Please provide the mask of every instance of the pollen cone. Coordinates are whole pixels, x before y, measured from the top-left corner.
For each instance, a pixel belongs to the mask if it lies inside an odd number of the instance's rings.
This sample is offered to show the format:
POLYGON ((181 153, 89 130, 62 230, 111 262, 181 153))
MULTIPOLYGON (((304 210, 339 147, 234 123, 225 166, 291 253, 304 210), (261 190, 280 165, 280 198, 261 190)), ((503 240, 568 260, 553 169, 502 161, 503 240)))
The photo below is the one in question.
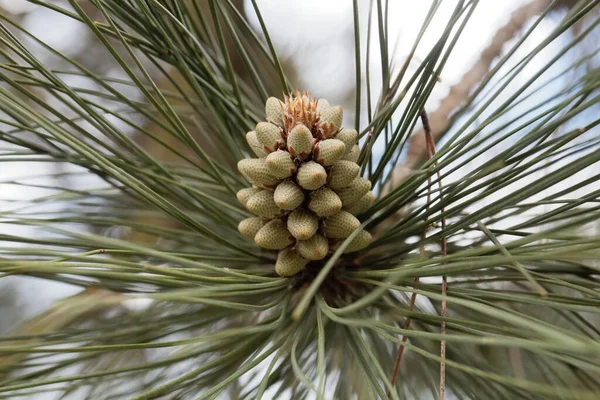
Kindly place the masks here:
POLYGON ((356 163, 358 161, 360 154, 360 149, 358 145, 354 145, 351 149, 342 159, 344 160, 348 160, 356 163))
POLYGON ((300 124, 295 126, 288 134, 287 141, 287 146, 288 150, 293 156, 301 159, 305 159, 309 155, 311 154, 312 148, 315 141, 309 129, 304 125, 300 124))
POLYGON ((266 218, 275 218, 281 216, 282 211, 277 205, 274 200, 274 191, 266 189, 254 195, 249 198, 246 204, 246 208, 255 215, 260 216, 266 218))
POLYGON ((296 247, 296 251, 303 257, 309 260, 321 260, 326 256, 329 249, 328 240, 322 235, 317 234, 306 240, 298 241, 296 247))
POLYGON ((280 132, 280 128, 272 123, 264 122, 259 122, 256 127, 257 138, 260 144, 264 146, 264 150, 269 153, 274 151, 284 142, 280 132))
POLYGON ((374 200, 374 195, 372 191, 369 191, 356 202, 350 206, 343 208, 347 211, 354 215, 358 215, 362 213, 368 209, 372 204, 374 200))
POLYGON ((255 194, 261 191, 263 189, 252 187, 248 188, 245 188, 238 191, 236 195, 237 198, 240 203, 245 206, 250 197, 255 194))
POLYGON ((297 274, 304 269, 306 265, 309 261, 299 255, 296 251, 289 249, 284 249, 279 252, 275 266, 275 270, 278 275, 284 277, 290 277, 297 274))
POLYGON ((344 155, 349 153, 352 149, 353 146, 357 144, 358 140, 358 132, 353 129, 343 128, 335 137, 335 138, 342 141, 345 145, 345 151, 344 155))
POLYGON ((270 173, 274 176, 281 179, 289 177, 295 172, 296 167, 290 155, 287 151, 281 150, 276 150, 268 155, 265 159, 268 168, 270 173))
POLYGON ((242 220, 238 225, 238 231, 244 236, 252 240, 254 240, 256 233, 265 225, 265 221, 258 217, 252 217, 242 220))
POLYGON ((304 200, 304 194, 298 185, 291 181, 284 181, 279 184, 276 188, 274 194, 274 200, 278 207, 285 210, 294 210, 302 204, 304 200))
POLYGON ((333 189, 340 189, 345 187, 349 185, 358 175, 360 171, 359 165, 351 161, 345 160, 341 160, 333 164, 328 175, 328 185, 333 189))
POLYGON ((344 207, 350 207, 366 194, 368 193, 371 188, 371 182, 367 179, 361 177, 357 177, 352 181, 350 185, 337 191, 338 195, 342 201, 344 207))
POLYGON ((272 175, 266 163, 265 159, 244 159, 239 161, 237 165, 239 170, 249 182, 262 187, 274 187, 279 181, 279 179, 272 175))
POLYGON ((278 99, 274 97, 269 97, 266 102, 265 109, 266 116, 266 120, 276 125, 281 126, 283 125, 282 114, 283 107, 283 103, 278 99))
POLYGON ((333 215, 340 211, 342 207, 342 203, 338 195, 332 190, 328 188, 321 188, 321 189, 311 192, 310 197, 309 209, 315 213, 318 217, 325 217, 333 215))
POLYGON ((372 241, 372 237, 370 233, 362 229, 355 238, 349 244, 344 251, 344 253, 350 253, 362 250, 370 245, 372 241))
POLYGON ((319 219, 316 215, 309 211, 301 210, 297 210, 290 214, 287 221, 287 228, 296 239, 303 240, 309 239, 311 237, 316 233, 319 225, 319 219))
POLYGON ((343 117, 343 111, 341 106, 334 106, 325 109, 321 111, 320 120, 320 124, 323 128, 324 131, 328 132, 328 136, 332 136, 341 128, 343 117))
POLYGON ((303 188, 307 190, 315 190, 319 188, 325 184, 327 176, 326 172, 323 166, 313 161, 309 161, 309 162, 302 164, 299 169, 297 175, 297 180, 299 185, 303 188))
POLYGON ((284 223, 280 219, 275 219, 264 225, 256 234, 254 238, 256 244, 265 249, 278 250, 285 248, 293 243, 293 238, 286 228, 284 223))
POLYGON ((341 140, 335 139, 327 139, 319 142, 315 145, 313 152, 313 157, 316 161, 325 166, 329 166, 341 159, 344 154, 345 150, 345 145, 341 140))
POLYGON ((345 211, 338 212, 339 213, 325 219, 324 224, 324 232, 328 238, 337 239, 342 239, 346 238, 356 229, 360 226, 360 221, 356 217, 349 213, 345 211))

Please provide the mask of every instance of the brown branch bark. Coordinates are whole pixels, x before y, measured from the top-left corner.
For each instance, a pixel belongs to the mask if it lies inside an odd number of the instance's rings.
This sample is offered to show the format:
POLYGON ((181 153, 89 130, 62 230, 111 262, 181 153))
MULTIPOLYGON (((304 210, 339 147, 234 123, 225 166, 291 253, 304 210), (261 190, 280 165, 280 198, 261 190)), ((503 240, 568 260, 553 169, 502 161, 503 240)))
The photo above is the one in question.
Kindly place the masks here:
MULTIPOLYGON (((492 41, 482 52, 479 59, 475 63, 463 76, 459 82, 450 88, 450 92, 447 97, 442 100, 437 110, 428 115, 432 129, 431 133, 435 143, 439 142, 447 130, 452 112, 467 100, 471 91, 487 74, 493 61, 500 56, 504 45, 518 34, 522 29, 527 21, 550 5, 551 0, 533 0, 514 11, 511 15, 509 22, 500 28, 493 37, 492 41)), ((424 130, 420 130, 408 139, 406 161, 395 169, 390 183, 384 193, 397 186, 414 170, 420 167, 426 160, 426 139, 424 130)))

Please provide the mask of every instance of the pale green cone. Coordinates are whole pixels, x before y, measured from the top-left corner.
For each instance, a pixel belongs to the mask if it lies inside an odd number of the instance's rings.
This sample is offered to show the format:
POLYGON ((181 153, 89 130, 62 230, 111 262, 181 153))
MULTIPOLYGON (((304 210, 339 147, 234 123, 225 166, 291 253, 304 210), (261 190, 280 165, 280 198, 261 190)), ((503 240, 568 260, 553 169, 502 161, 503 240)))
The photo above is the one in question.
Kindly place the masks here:
POLYGON ((313 236, 318 229, 319 223, 319 219, 316 215, 309 211, 301 210, 293 211, 288 217, 287 226, 288 231, 298 240, 305 240, 313 236))
POLYGON ((296 126, 288 133, 287 142, 287 149, 293 156, 301 159, 305 159, 309 155, 311 154, 312 150, 315 140, 312 135, 309 129, 304 125, 301 124, 296 126))
POLYGON ((260 144, 264 145, 264 150, 269 153, 274 151, 278 149, 280 145, 284 144, 284 141, 281 135, 281 132, 279 127, 271 123, 265 122, 259 122, 256 127, 257 138, 260 144))
POLYGON ((238 231, 244 236, 252 240, 254 240, 257 232, 265 225, 266 221, 261 218, 257 217, 251 217, 243 220, 238 224, 238 231))
POLYGON ((360 226, 360 221, 353 215, 345 211, 340 211, 340 212, 325 219, 323 225, 325 234, 328 238, 337 239, 342 239, 347 237, 356 229, 360 226))
POLYGON ((261 191, 262 189, 254 187, 249 187, 251 188, 246 188, 242 189, 237 192, 236 196, 238 200, 242 205, 246 206, 247 202, 251 196, 261 191))
POLYGON ((255 215, 260 216, 266 218, 274 218, 278 217, 282 214, 282 210, 278 207, 274 200, 274 190, 265 189, 249 198, 246 204, 246 208, 255 215))
POLYGON ((278 99, 274 97, 269 97, 266 102, 265 106, 266 120, 276 125, 281 126, 283 125, 283 117, 282 119, 283 111, 283 103, 278 99))
POLYGON ((315 190, 319 188, 325 184, 327 176, 326 172, 323 166, 313 161, 309 161, 309 162, 302 164, 298 170, 297 177, 297 181, 299 185, 303 188, 307 190, 315 190))
POLYGON ((275 270, 278 275, 284 277, 290 277, 295 275, 303 270, 309 261, 301 256, 295 251, 291 249, 284 249, 279 252, 275 266, 275 270))
POLYGON ((368 193, 371 188, 371 182, 367 179, 361 177, 357 177, 348 186, 343 188, 336 191, 341 200, 344 207, 350 207, 354 204, 366 194, 368 193))
POLYGON ((268 153, 264 150, 264 146, 259 142, 257 136, 256 131, 251 131, 246 134, 246 138, 249 145, 254 154, 260 158, 265 157, 268 153))
POLYGON ((256 234, 254 238, 257 245, 263 248, 273 250, 279 250, 289 246, 294 242, 294 240, 290 233, 286 228, 284 222, 278 219, 275 219, 264 225, 256 234))
POLYGON ((300 187, 293 182, 289 181, 284 181, 279 184, 275 189, 275 204, 281 208, 285 210, 294 210, 299 207, 304 201, 304 193, 300 187))
POLYGON ((340 189, 345 187, 349 185, 358 175, 360 171, 359 165, 351 161, 345 160, 340 160, 333 165, 329 172, 328 177, 328 186, 335 190, 340 189))
POLYGON ((287 151, 281 150, 276 150, 268 155, 265 159, 268 168, 271 174, 276 177, 281 179, 286 178, 290 176, 295 172, 296 168, 295 164, 292 160, 291 155, 287 151))
POLYGON ((244 159, 239 161, 237 165, 238 169, 250 183, 263 187, 274 187, 280 180, 271 174, 267 165, 265 159, 244 159))
POLYGON ((357 144, 358 140, 358 133, 355 129, 343 128, 334 138, 340 140, 345 144, 345 150, 344 155, 348 154, 352 149, 353 146, 357 144))
POLYGON ((321 128, 327 137, 331 137, 337 133, 341 127, 343 119, 343 111, 341 106, 335 106, 324 109, 321 113, 320 116, 320 124, 321 128))
POLYGON ((316 110, 319 114, 322 114, 326 109, 330 108, 330 104, 327 99, 322 98, 320 99, 318 99, 316 110))
POLYGON ((315 213, 318 217, 325 217, 333 215, 340 211, 342 207, 342 203, 338 195, 332 190, 328 188, 321 188, 321 189, 311 192, 310 195, 309 209, 315 213))
POLYGON ((354 145, 351 149, 350 152, 343 156, 342 159, 345 160, 351 161, 356 163, 358 161, 360 154, 360 149, 358 145, 354 145))
POLYGON ((344 251, 344 253, 350 253, 362 250, 370 245, 372 241, 372 235, 368 232, 362 229, 353 240, 349 244, 344 251))
POLYGON ((359 215, 365 211, 371 206, 373 202, 375 197, 372 191, 370 191, 353 204, 347 207, 344 207, 344 209, 354 215, 359 215))
POLYGON ((293 210, 299 207, 303 203, 304 199, 304 194, 300 187, 293 182, 289 181, 284 181, 279 184, 276 188, 274 194, 274 200, 278 207, 285 210, 293 210))
POLYGON ((327 255, 329 248, 328 240, 324 236, 316 234, 307 240, 298 241, 295 248, 298 253, 303 257, 309 260, 321 260, 327 255))
POLYGON ((315 146, 313 152, 313 157, 316 161, 325 166, 329 166, 335 163, 343 157, 345 150, 345 145, 341 140, 335 139, 327 139, 318 142, 315 146))

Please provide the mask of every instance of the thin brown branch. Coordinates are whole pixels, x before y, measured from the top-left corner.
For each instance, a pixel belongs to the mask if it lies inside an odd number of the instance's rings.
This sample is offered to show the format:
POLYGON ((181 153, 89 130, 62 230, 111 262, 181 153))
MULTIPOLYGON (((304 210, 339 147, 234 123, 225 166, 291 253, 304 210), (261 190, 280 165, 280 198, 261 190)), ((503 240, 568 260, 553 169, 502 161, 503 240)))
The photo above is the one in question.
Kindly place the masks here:
MULTIPOLYGON (((392 387, 394 387, 398 374, 407 339, 407 335, 403 335, 398 351, 390 381, 392 387)), ((426 226, 421 233, 421 242, 419 247, 420 251, 420 257, 423 261, 426 257, 425 252, 425 247, 424 242, 427 236, 428 226, 426 226)), ((423 125, 423 129, 428 133, 428 137, 431 136, 431 129, 426 111, 422 109, 421 116, 421 120, 423 125)), ((428 182, 427 194, 426 211, 425 219, 427 219, 428 214, 429 214, 432 189, 431 191, 432 181, 430 176, 428 182)), ((416 302, 417 293, 416 291, 412 293, 409 305, 409 311, 412 312, 416 302)), ((410 329, 411 321, 410 315, 405 319, 404 329, 406 330, 410 329)), ((419 282, 419 277, 415 277, 414 282, 414 288, 416 289, 419 282)), ((427 152, 428 156, 432 157, 432 150, 428 147, 427 152)), ((390 398, 391 393, 388 390, 387 397, 390 398)))
MULTIPOLYGON (((428 158, 433 157, 436 153, 435 141, 431 133, 431 127, 426 112, 423 110, 421 114, 421 118, 424 128, 427 146, 427 154, 428 158)), ((439 396, 439 400, 445 400, 445 394, 446 366, 445 362, 446 354, 446 341, 442 340, 440 344, 440 357, 442 360, 440 363, 440 373, 439 396)), ((444 298, 441 303, 441 314, 442 318, 441 327, 441 335, 446 335, 446 323, 444 319, 447 314, 447 300, 444 298)), ((441 254, 443 258, 447 255, 447 241, 444 235, 441 236, 441 254)), ((445 297, 447 293, 447 278, 444 274, 442 277, 442 295, 445 297)), ((441 211, 441 230, 444 231, 446 226, 445 214, 445 210, 442 206, 441 211)), ((439 169, 437 173, 438 182, 438 186, 440 190, 440 203, 442 200, 442 191, 443 187, 441 179, 441 174, 439 169)), ((437 161, 434 165, 437 166, 437 161)))
MULTIPOLYGON (((442 340, 440 344, 440 356, 442 360, 440 363, 440 393, 439 400, 445 400, 445 390, 446 368, 445 362, 446 354, 446 341, 442 340)), ((445 319, 447 312, 447 300, 444 298, 441 305, 441 316, 445 319)), ((447 278, 444 274, 442 277, 442 295, 446 297, 447 289, 447 278)), ((442 320, 441 325, 441 335, 446 335, 446 324, 445 320, 442 320)))
MULTIPOLYGON (((405 344, 407 340, 407 336, 403 335, 401 342, 398 349, 398 353, 395 362, 393 371, 391 377, 391 386, 394 387, 399 370, 400 365, 405 347, 405 344)), ((416 300, 417 293, 413 291, 409 305, 409 311, 412 312, 414 308, 416 300)), ((404 329, 406 330, 410 329, 411 321, 410 315, 405 319, 404 329)), ((415 290, 419 282, 419 278, 415 276, 414 283, 415 290)), ((389 399, 390 397, 391 393, 388 391, 387 395, 389 399)), ((424 253, 424 249, 422 249, 421 254, 423 257, 424 253)), ((425 229, 423 235, 425 235, 426 233, 425 229)), ((420 245, 423 247, 425 245, 420 245)))

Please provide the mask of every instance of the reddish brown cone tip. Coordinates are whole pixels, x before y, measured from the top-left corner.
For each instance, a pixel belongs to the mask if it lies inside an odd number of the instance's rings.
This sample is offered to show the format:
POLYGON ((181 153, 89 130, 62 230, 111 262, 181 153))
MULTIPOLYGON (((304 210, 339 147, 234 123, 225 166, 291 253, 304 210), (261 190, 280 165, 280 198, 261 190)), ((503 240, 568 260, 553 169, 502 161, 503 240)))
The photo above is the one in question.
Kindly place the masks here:
POLYGON ((310 128, 319 123, 319 114, 317 111, 318 100, 314 99, 310 93, 305 90, 302 94, 299 90, 295 93, 288 96, 284 96, 283 117, 283 123, 287 132, 299 124, 302 124, 310 128))

